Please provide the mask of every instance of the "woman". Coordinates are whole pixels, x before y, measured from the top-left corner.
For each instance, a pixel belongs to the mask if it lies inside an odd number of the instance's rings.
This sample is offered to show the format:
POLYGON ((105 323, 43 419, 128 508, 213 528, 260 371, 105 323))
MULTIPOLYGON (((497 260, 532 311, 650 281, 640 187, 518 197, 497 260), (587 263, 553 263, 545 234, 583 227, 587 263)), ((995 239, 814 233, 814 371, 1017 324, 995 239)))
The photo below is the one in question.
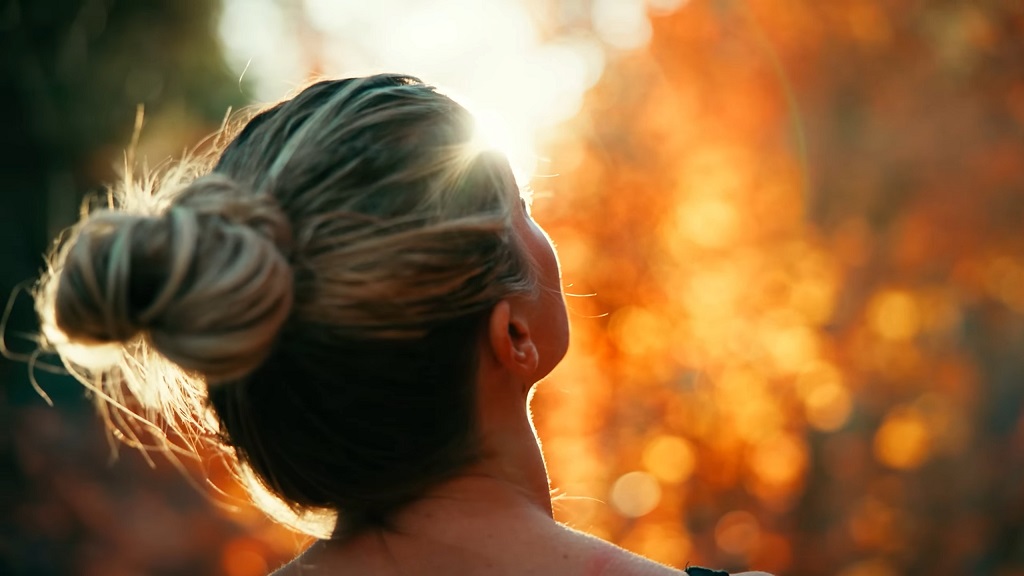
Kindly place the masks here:
POLYGON ((323 537, 277 575, 379 574, 679 574, 675 571, 560 525, 553 520, 546 469, 528 416, 528 393, 562 358, 568 346, 568 327, 555 252, 519 194, 506 159, 474 146, 472 118, 462 107, 412 77, 385 74, 368 78, 321 82, 254 117, 220 155, 210 172, 179 187, 165 181, 157 192, 129 183, 112 206, 85 216, 57 249, 36 297, 46 336, 71 370, 98 394, 105 414, 129 436, 141 422, 160 422, 220 443, 269 513, 323 537))

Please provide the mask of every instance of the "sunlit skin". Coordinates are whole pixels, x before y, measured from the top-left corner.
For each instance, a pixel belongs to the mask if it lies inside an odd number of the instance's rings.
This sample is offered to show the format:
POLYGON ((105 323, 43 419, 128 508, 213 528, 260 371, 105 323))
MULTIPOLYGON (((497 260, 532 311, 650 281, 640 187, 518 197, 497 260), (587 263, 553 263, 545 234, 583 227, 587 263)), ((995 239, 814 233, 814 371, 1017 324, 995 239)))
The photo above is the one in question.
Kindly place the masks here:
POLYGON ((472 576, 477 574, 614 576, 679 575, 681 571, 650 561, 606 542, 559 524, 553 518, 547 470, 528 411, 529 393, 535 384, 553 369, 567 352, 569 331, 556 254, 546 234, 530 216, 525 205, 515 213, 515 232, 536 265, 540 290, 535 295, 515 297, 498 302, 491 311, 486 333, 479 342, 479 365, 476 382, 479 430, 484 448, 484 457, 457 477, 441 485, 397 514, 393 529, 368 532, 346 541, 320 541, 275 574, 279 576, 334 574, 388 575, 435 574, 472 576))

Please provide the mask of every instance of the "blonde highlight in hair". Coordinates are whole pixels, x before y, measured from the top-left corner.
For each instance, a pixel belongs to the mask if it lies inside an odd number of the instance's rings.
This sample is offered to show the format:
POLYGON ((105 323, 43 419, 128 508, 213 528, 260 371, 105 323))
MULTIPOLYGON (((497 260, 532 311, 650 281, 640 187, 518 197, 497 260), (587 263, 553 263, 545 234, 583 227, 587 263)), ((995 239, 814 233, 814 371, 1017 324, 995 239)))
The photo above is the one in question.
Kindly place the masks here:
MULTIPOLYGON (((215 164, 186 163, 165 171, 163 180, 127 181, 103 208, 84 215, 55 250, 35 295, 45 337, 71 371, 94 392, 103 412, 130 437, 140 425, 167 447, 166 428, 225 447, 254 491, 278 501, 263 508, 280 518, 342 517, 342 534, 385 522, 395 510, 477 457, 471 381, 482 317, 503 297, 537 290, 533 271, 512 229, 512 208, 518 201, 514 177, 505 157, 473 148, 473 121, 464 108, 413 77, 385 75, 320 83, 253 117, 215 159, 215 164)), ((324 527, 299 526, 322 537, 324 527)))

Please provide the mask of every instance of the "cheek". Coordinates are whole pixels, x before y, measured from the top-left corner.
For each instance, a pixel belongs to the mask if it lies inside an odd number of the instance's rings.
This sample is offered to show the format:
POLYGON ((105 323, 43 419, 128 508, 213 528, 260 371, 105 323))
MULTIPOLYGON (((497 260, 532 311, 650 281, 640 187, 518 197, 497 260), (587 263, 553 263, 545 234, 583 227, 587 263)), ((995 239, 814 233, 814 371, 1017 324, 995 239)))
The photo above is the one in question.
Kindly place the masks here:
POLYGON ((546 236, 539 230, 533 230, 535 234, 530 237, 530 248, 536 269, 540 293, 537 300, 538 343, 541 354, 540 377, 547 375, 560 362, 567 352, 569 341, 569 326, 566 306, 561 284, 560 269, 556 254, 546 236))
POLYGON ((568 349, 569 337, 569 325, 564 294, 561 288, 561 282, 556 258, 552 257, 550 262, 551 266, 549 269, 550 275, 548 279, 551 285, 545 289, 542 298, 545 302, 544 308, 546 317, 547 331, 550 336, 554 363, 560 361, 568 349))
POLYGON ((560 297, 550 298, 549 304, 546 309, 544 336, 538 344, 542 347, 541 354, 541 363, 542 377, 551 372, 561 361, 567 353, 569 344, 569 326, 564 302, 560 297))
POLYGON ((562 291, 560 266, 555 249, 548 236, 538 227, 533 230, 534 234, 531 249, 539 269, 541 283, 550 290, 555 290, 561 295, 562 291))

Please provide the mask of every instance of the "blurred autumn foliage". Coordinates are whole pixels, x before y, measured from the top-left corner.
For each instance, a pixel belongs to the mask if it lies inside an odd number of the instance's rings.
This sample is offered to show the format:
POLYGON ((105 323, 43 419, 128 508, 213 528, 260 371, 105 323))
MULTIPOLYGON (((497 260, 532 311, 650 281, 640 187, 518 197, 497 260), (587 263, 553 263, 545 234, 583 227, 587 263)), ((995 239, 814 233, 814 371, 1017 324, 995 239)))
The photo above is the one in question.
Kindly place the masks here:
MULTIPOLYGON (((1017 2, 908 1, 692 0, 671 11, 651 11, 652 36, 646 49, 610 53, 603 75, 576 117, 545 138, 546 170, 558 176, 535 178, 535 215, 553 237, 562 258, 574 333, 570 355, 535 395, 534 413, 555 488, 558 519, 664 562, 765 570, 787 575, 1024 574, 1024 4, 1017 2)), ((304 544, 251 511, 214 509, 165 462, 151 470, 133 450, 109 466, 109 449, 90 414, 68 399, 55 410, 28 399, 24 364, 4 363, 1 394, 0 574, 263 574, 304 544)), ((67 160, 77 173, 105 175, 103 150, 89 149, 67 160)), ((196 95, 179 108, 211 130, 217 118, 196 95)), ((185 142, 196 133, 168 120, 164 131, 185 142)), ((96 184, 82 177, 76 191, 96 184)), ((235 495, 227 480, 215 484, 235 495)))
POLYGON ((1024 190, 1024 6, 1005 3, 858 2, 692 2, 670 16, 656 19, 649 51, 617 60, 588 100, 572 131, 553 143, 557 177, 544 184, 554 198, 536 209, 558 243, 569 290, 598 296, 569 299, 576 314, 574 352, 537 399, 537 414, 556 487, 609 501, 564 501, 568 520, 677 566, 689 561, 790 574, 1019 574, 1024 567, 1024 190))

